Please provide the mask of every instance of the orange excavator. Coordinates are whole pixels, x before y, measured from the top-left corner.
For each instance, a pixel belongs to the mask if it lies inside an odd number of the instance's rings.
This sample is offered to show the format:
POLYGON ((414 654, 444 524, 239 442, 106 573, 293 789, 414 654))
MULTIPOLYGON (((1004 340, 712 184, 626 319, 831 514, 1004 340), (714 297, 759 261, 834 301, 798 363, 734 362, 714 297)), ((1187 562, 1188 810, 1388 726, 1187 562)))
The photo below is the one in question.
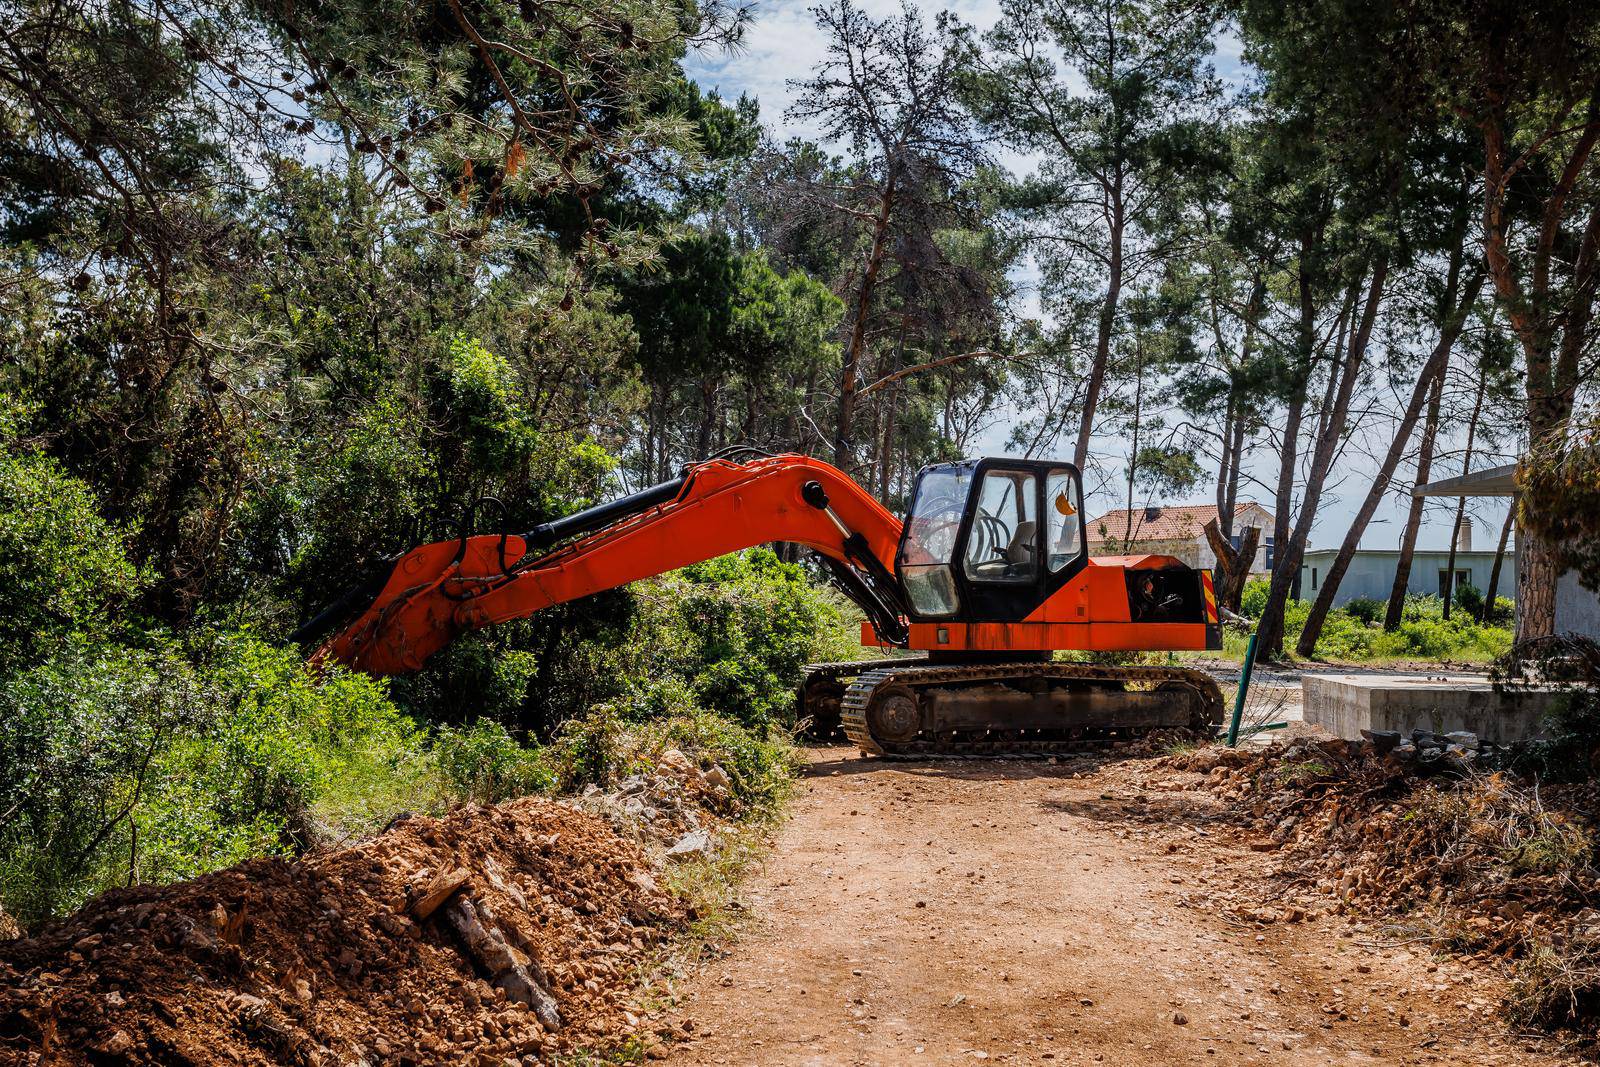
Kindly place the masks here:
POLYGON ((1114 652, 1218 649, 1222 638, 1210 575, 1163 555, 1088 558, 1078 470, 1065 462, 990 458, 932 465, 920 471, 904 523, 843 472, 814 458, 739 449, 690 466, 676 479, 516 534, 462 535, 412 549, 375 582, 351 591, 295 635, 313 641, 354 616, 313 657, 379 675, 412 672, 456 636, 730 552, 770 542, 797 542, 820 555, 837 585, 863 610, 862 644, 921 654, 810 666, 799 689, 798 712, 823 736, 842 730, 863 752, 887 757, 983 756, 1070 751, 1166 729, 1209 729, 1222 722, 1223 694, 1208 673, 1194 669, 1055 661, 1055 650, 1114 652))

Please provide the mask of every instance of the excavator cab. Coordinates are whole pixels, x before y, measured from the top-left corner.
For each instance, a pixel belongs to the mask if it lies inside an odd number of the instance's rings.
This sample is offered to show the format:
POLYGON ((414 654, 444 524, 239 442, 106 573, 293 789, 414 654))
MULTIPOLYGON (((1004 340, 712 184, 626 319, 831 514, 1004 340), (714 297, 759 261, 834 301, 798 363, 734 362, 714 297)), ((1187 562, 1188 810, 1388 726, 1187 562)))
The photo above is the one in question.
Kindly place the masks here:
POLYGON ((954 620, 1013 621, 1025 618, 1084 567, 1086 560, 1080 477, 1074 466, 1060 462, 989 458, 928 466, 919 474, 896 554, 896 571, 905 595, 907 614, 915 621, 954 620))

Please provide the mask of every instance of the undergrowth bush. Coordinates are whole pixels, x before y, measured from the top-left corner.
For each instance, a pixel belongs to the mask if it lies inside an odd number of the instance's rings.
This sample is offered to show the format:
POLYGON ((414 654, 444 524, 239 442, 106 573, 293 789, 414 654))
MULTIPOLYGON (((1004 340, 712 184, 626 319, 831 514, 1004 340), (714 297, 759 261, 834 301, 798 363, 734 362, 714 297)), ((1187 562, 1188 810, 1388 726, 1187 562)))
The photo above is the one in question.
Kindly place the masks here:
POLYGON ((1383 602, 1371 597, 1354 597, 1343 605, 1343 610, 1349 615, 1364 624, 1370 626, 1380 623, 1385 613, 1386 606, 1383 602))
POLYGON ((442 796, 423 732, 388 700, 379 681, 339 670, 314 678, 295 653, 244 635, 232 635, 200 651, 164 638, 148 649, 78 647, 0 684, 0 814, 0 903, 25 925, 62 912, 108 886, 186 878, 252 856, 336 843, 378 828, 398 810, 436 808, 442 796))
POLYGON ((795 750, 788 736, 774 728, 753 729, 707 709, 683 706, 668 715, 630 726, 624 724, 615 707, 598 707, 589 715, 568 723, 554 743, 543 751, 564 791, 575 791, 591 784, 605 788, 628 776, 653 770, 667 750, 679 750, 707 770, 713 763, 728 773, 731 794, 749 809, 759 813, 771 812, 788 793, 797 767, 795 750))
POLYGON ((606 705, 624 721, 637 723, 698 708, 712 711, 760 732, 771 726, 792 727, 795 691, 805 663, 849 658, 860 652, 855 610, 837 593, 810 580, 801 566, 783 562, 768 548, 755 548, 691 566, 633 586, 633 613, 619 641, 591 644, 582 660, 585 677, 575 681, 601 696, 589 706, 606 705))
MULTIPOLYGON (((30 928, 113 886, 186 878, 251 857, 335 845, 379 829, 400 811, 435 812, 458 800, 496 801, 519 795, 579 788, 647 767, 669 747, 724 768, 740 801, 763 811, 784 793, 790 773, 787 727, 802 664, 849 655, 846 602, 764 548, 740 553, 655 579, 584 612, 579 606, 545 624, 508 629, 506 645, 465 642, 427 688, 401 686, 337 668, 309 669, 302 650, 270 639, 214 612, 178 631, 143 619, 135 609, 149 579, 129 558, 129 533, 104 519, 86 485, 8 435, 7 408, 0 404, 0 794, 0 911, 30 928), (542 748, 521 713, 535 688, 573 683, 542 748), (441 695, 449 681, 464 681, 472 705, 447 704, 441 695), (432 724, 413 712, 459 711, 432 724)), ((494 370, 478 353, 464 352, 462 373, 494 370)))
MULTIPOLYGON (((1328 612, 1314 652, 1318 658, 1352 661, 1394 659, 1452 660, 1487 662, 1506 654, 1513 637, 1507 625, 1481 625, 1476 614, 1460 604, 1449 620, 1443 619, 1442 600, 1436 596, 1408 596, 1404 606, 1399 627, 1391 633, 1381 627, 1386 605, 1372 598, 1358 598, 1328 612)), ((1290 601, 1285 608, 1284 644, 1291 649, 1296 644, 1310 614, 1311 600, 1290 601)), ((1241 599, 1242 612, 1257 619, 1266 604, 1268 582, 1259 578, 1248 583, 1241 599)))
POLYGON ((515 741, 500 723, 487 719, 479 719, 461 728, 442 728, 434 740, 433 754, 448 791, 452 796, 488 803, 528 794, 554 792, 559 784, 558 772, 546 749, 524 746, 515 741))

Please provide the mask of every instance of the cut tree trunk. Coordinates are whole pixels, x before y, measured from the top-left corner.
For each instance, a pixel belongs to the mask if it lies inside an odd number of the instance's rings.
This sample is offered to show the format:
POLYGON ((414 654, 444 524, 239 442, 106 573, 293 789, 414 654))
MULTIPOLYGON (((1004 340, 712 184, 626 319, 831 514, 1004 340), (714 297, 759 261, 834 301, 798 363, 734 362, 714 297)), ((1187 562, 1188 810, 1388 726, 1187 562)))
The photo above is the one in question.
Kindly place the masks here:
POLYGON ((491 984, 505 991, 507 999, 529 1006, 546 1030, 560 1030, 561 1020, 557 1004, 550 991, 542 969, 530 955, 512 946, 498 927, 486 906, 476 904, 469 895, 462 894, 444 909, 444 916, 460 937, 473 961, 490 976, 491 984))
POLYGON ((1321 493, 1343 435, 1355 386, 1359 378, 1387 277, 1388 263, 1386 256, 1380 256, 1372 269, 1359 322, 1351 333, 1342 364, 1337 363, 1329 371, 1340 379, 1337 390, 1323 417, 1294 530, 1287 544, 1277 543, 1273 583, 1258 631, 1258 654, 1275 657, 1281 654, 1284 634, 1284 611, 1291 588, 1296 587, 1299 571, 1311 528, 1314 523, 1321 493))
POLYGON ((1217 519, 1206 522, 1204 531, 1222 572, 1222 581, 1218 592, 1219 602, 1234 614, 1239 611, 1242 594, 1257 552, 1261 528, 1254 526, 1246 527, 1241 535, 1241 544, 1238 550, 1233 549, 1229 536, 1223 533, 1217 519))

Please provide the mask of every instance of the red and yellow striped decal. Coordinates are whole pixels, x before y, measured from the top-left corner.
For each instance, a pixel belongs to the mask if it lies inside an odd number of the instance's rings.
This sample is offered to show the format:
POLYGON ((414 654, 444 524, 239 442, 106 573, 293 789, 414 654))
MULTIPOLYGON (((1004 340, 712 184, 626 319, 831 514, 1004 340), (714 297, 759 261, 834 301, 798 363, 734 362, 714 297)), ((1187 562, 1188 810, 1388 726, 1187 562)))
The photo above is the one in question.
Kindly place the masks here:
POLYGON ((1218 612, 1211 573, 1202 570, 1201 575, 1206 604, 1207 622, 1211 624, 1218 624, 1218 612))

